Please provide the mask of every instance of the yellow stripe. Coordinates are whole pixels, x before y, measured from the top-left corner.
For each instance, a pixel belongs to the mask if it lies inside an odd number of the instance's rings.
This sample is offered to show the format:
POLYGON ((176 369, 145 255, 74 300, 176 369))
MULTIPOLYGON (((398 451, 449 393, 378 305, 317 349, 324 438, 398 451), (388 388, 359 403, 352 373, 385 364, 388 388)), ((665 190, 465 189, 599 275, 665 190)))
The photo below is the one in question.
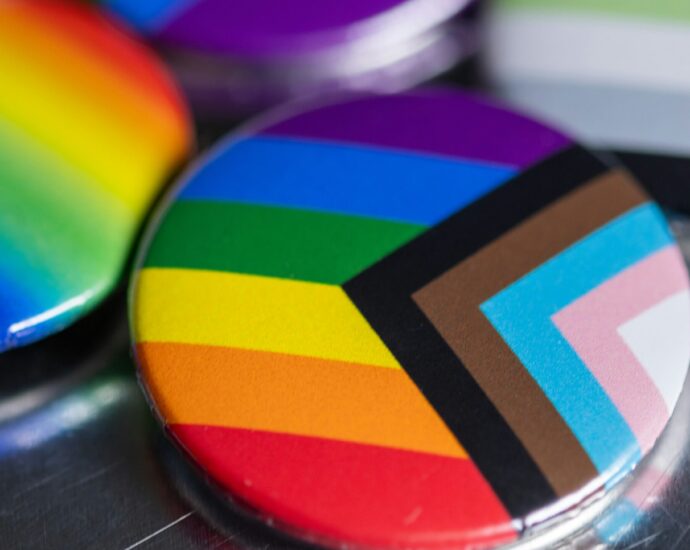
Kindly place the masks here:
POLYGON ((140 272, 135 289, 134 322, 137 342, 171 342, 222 346, 299 355, 394 368, 401 368, 396 360, 340 287, 313 283, 250 275, 196 270, 147 268, 140 272))
POLYGON ((142 102, 147 91, 134 89, 114 76, 107 82, 103 74, 89 74, 91 59, 79 53, 68 42, 52 41, 34 28, 35 22, 18 17, 16 21, 8 16, 8 20, 0 20, 0 83, 0 113, 79 169, 137 216, 142 213, 175 163, 181 159, 186 148, 184 130, 172 116, 151 116, 142 102), (81 81, 76 77, 81 70, 81 81))

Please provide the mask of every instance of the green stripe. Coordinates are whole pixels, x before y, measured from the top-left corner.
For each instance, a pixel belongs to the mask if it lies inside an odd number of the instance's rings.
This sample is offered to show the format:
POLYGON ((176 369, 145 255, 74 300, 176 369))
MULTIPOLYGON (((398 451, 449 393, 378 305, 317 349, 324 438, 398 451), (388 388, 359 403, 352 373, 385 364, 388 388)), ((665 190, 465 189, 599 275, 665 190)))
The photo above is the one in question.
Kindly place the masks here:
POLYGON ((0 249, 3 253, 0 259, 0 270, 9 275, 29 282, 36 294, 72 293, 68 297, 111 284, 119 274, 122 261, 129 248, 131 235, 135 228, 130 216, 94 183, 58 156, 35 141, 20 129, 0 118, 0 249))
POLYGON ((426 229, 422 226, 353 216, 294 209, 233 203, 221 203, 202 201, 178 201, 171 208, 164 220, 149 251, 146 265, 152 267, 186 268, 238 272, 340 285, 426 229))
POLYGON ((583 12, 604 13, 655 20, 665 20, 673 22, 690 22, 690 0, 500 0, 497 4, 500 8, 521 9, 529 9, 536 8, 551 12, 583 12))

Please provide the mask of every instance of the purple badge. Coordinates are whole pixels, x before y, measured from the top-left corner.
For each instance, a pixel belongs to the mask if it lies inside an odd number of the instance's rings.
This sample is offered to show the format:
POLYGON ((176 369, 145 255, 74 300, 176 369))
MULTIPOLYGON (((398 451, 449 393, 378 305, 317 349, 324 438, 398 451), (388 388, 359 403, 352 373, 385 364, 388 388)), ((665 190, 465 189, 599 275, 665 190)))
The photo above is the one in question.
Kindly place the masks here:
POLYGON ((221 113, 240 109, 251 110, 297 97, 314 96, 346 90, 398 91, 426 80, 448 69, 473 51, 471 34, 459 26, 457 17, 471 0, 354 0, 339 2, 325 2, 321 0, 264 0, 227 2, 223 0, 162 0, 145 3, 133 0, 101 0, 108 8, 158 45, 172 63, 198 110, 202 112, 221 113))

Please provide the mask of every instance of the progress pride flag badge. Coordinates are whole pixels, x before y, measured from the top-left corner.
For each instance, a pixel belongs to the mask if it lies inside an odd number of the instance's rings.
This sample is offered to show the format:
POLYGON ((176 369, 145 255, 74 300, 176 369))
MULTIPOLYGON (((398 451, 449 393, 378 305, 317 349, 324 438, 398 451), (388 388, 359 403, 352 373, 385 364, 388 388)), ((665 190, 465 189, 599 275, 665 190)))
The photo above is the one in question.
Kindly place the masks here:
POLYGON ((364 96, 302 112, 224 142, 178 185, 150 238, 134 283, 132 309, 137 356, 143 383, 166 428, 187 453, 228 495, 294 536, 327 545, 361 548, 429 548, 490 547, 522 538, 539 517, 554 517, 612 489, 649 451, 673 412, 690 360, 688 276, 677 245, 659 209, 626 173, 608 166, 562 134, 482 100, 450 90, 426 90, 395 96, 364 96))

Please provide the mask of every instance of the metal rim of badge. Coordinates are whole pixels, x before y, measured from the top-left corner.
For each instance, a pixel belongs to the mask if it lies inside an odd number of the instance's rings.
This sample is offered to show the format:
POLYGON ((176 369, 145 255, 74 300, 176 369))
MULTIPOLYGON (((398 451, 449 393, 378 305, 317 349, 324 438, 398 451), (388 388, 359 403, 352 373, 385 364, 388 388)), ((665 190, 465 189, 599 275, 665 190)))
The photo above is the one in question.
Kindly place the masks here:
POLYGON ((400 45, 394 49, 357 55, 349 51, 341 52, 338 58, 314 64, 297 62, 289 65, 258 66, 171 48, 163 48, 164 55, 175 69, 177 75, 197 113, 203 117, 226 116, 253 112, 262 107, 279 104, 288 100, 334 96, 353 91, 376 91, 380 93, 391 93, 403 90, 428 80, 450 69, 460 61, 474 55, 477 42, 472 30, 460 24, 449 24, 400 45))
POLYGON ((676 357, 649 354, 649 336, 660 326, 670 334, 687 319, 688 274, 663 216, 628 175, 605 164, 564 136, 528 119, 454 91, 429 90, 394 96, 361 97, 253 125, 221 144, 179 184, 148 233, 132 289, 133 338, 143 386, 170 434, 215 483, 263 518, 304 539, 332 545, 348 544, 379 548, 413 546, 445 548, 470 543, 521 543, 579 529, 622 491, 624 477, 649 452, 671 414, 688 368, 684 347, 669 343, 676 357), (458 498, 447 508, 443 498, 470 492, 473 504, 458 498), (609 357, 615 357, 629 376, 616 376, 609 357))

